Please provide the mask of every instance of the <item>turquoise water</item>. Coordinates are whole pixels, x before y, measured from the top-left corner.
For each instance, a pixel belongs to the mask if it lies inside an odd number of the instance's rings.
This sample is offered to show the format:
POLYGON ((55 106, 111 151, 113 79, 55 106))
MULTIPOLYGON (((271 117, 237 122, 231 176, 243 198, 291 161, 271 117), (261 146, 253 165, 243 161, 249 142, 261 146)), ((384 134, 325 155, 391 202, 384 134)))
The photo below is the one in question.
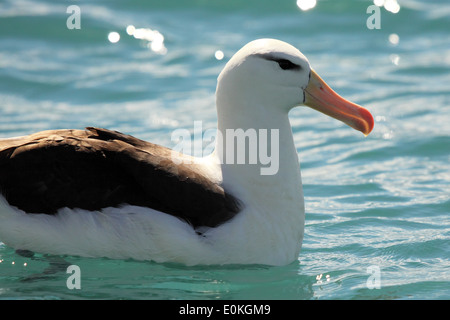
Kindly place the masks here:
POLYGON ((214 93, 217 75, 234 52, 251 40, 263 37, 279 38, 296 46, 306 55, 317 72, 341 95, 368 108, 376 119, 374 131, 367 137, 326 116, 306 108, 298 108, 289 113, 301 164, 307 212, 304 243, 298 261, 284 267, 242 266, 188 268, 180 265, 72 257, 48 257, 40 254, 31 259, 20 256, 0 242, 0 299, 360 299, 450 299, 450 293, 450 6, 447 1, 399 1, 400 11, 392 14, 389 4, 380 9, 380 29, 368 29, 366 9, 373 1, 319 1, 314 9, 302 11, 294 1, 168 1, 120 0, 98 1, 2 0, 0 4, 0 137, 18 136, 45 129, 99 126, 121 131, 170 147, 176 145, 171 139, 171 132, 178 128, 194 129, 194 121, 202 120, 203 130, 215 127, 214 93), (81 272, 81 289, 67 289, 67 264, 79 265, 81 272), (81 29, 68 29, 67 24, 72 12, 65 12, 71 4, 80 7, 81 29), (126 33, 129 25, 153 30, 153 40, 138 39, 126 33), (110 32, 117 32, 121 39, 115 43, 107 39, 110 32), (216 58, 216 53, 225 55, 222 60, 216 58))

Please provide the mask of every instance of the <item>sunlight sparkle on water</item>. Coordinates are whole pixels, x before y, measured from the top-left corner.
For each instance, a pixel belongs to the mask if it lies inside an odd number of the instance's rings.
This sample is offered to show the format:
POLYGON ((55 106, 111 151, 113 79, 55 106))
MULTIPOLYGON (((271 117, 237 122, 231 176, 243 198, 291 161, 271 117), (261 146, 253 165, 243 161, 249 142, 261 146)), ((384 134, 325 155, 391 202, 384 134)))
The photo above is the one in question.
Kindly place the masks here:
POLYGON ((393 33, 394 34, 390 34, 388 40, 389 38, 389 42, 393 45, 398 45, 399 41, 399 36, 397 34, 393 33))
POLYGON ((222 60, 224 58, 224 54, 221 50, 217 50, 215 53, 215 58, 218 60, 222 60))
POLYGON ((164 44, 164 36, 157 30, 153 30, 149 28, 137 28, 133 25, 129 25, 126 29, 127 34, 134 37, 136 39, 138 39, 149 42, 145 45, 154 52, 163 55, 167 53, 167 49, 164 44))
POLYGON ((317 2, 316 0, 297 0, 297 5, 300 9, 304 11, 309 10, 315 7, 317 2))
POLYGON ((394 65, 398 65, 400 60, 400 56, 396 54, 391 54, 389 57, 391 61, 394 65))
POLYGON ((108 35, 108 40, 112 43, 117 43, 120 39, 120 34, 116 32, 110 32, 108 35))
POLYGON ((384 6, 386 10, 391 12, 394 13, 398 13, 400 10, 400 6, 397 1, 398 0, 385 0, 384 6))
POLYGON ((400 6, 397 0, 374 0, 373 3, 381 8, 383 5, 386 10, 395 14, 399 12, 400 10, 400 6))

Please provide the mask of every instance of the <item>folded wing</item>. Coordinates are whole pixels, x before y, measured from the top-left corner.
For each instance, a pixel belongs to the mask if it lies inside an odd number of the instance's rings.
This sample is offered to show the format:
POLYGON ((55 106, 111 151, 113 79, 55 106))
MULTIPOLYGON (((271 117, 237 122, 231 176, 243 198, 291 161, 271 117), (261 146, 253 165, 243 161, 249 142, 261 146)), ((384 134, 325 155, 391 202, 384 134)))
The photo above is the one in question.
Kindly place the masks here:
POLYGON ((95 211, 108 207, 115 207, 126 204, 148 207, 184 219, 195 227, 202 226, 215 227, 232 218, 240 209, 239 201, 223 189, 221 185, 209 179, 194 165, 173 163, 171 156, 173 150, 114 131, 97 128, 88 128, 84 130, 59 130, 45 131, 21 138, 0 140, 0 191, 10 204, 28 213, 55 214, 61 207, 78 208, 95 211))

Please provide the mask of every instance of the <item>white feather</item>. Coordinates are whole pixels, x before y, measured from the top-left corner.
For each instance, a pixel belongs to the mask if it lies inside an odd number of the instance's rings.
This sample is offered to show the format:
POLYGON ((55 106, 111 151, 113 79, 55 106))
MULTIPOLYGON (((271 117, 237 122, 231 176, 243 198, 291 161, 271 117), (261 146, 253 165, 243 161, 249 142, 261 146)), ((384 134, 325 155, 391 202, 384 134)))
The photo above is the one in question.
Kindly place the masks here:
POLYGON ((223 183, 224 187, 242 201, 245 208, 229 221, 215 228, 200 228, 200 235, 187 223, 175 217, 151 209, 128 205, 118 208, 106 208, 98 212, 64 208, 58 211, 56 215, 36 214, 27 214, 16 208, 9 206, 4 198, 0 196, 0 239, 6 244, 17 249, 26 249, 36 252, 122 259, 152 260, 158 262, 175 262, 189 265, 202 264, 258 264, 281 265, 297 260, 303 237, 304 221, 304 204, 299 164, 288 116, 289 109, 303 102, 303 88, 308 82, 309 64, 304 56, 296 49, 281 41, 264 39, 250 43, 238 52, 229 62, 219 77, 217 89, 218 130, 242 128, 263 129, 279 129, 279 171, 274 175, 260 175, 262 163, 241 165, 220 163, 226 154, 226 147, 219 140, 212 156, 197 160, 196 166, 215 181, 223 183), (302 65, 306 69, 302 73, 286 72, 276 67, 276 63, 255 56, 262 53, 276 54, 302 65), (249 79, 256 72, 256 77, 249 79))

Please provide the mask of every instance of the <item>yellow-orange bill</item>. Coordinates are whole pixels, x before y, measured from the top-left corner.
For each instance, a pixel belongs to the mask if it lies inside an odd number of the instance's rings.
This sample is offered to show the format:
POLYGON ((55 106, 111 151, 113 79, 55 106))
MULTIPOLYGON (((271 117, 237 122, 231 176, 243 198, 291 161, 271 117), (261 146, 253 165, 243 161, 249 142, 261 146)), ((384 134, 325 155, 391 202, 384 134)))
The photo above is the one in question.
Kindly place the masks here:
POLYGON ((368 135, 372 131, 374 124, 374 119, 370 112, 366 109, 341 97, 325 83, 315 71, 311 69, 311 77, 307 88, 304 90, 305 94, 305 105, 343 122, 355 129, 362 132, 364 135, 368 135))

